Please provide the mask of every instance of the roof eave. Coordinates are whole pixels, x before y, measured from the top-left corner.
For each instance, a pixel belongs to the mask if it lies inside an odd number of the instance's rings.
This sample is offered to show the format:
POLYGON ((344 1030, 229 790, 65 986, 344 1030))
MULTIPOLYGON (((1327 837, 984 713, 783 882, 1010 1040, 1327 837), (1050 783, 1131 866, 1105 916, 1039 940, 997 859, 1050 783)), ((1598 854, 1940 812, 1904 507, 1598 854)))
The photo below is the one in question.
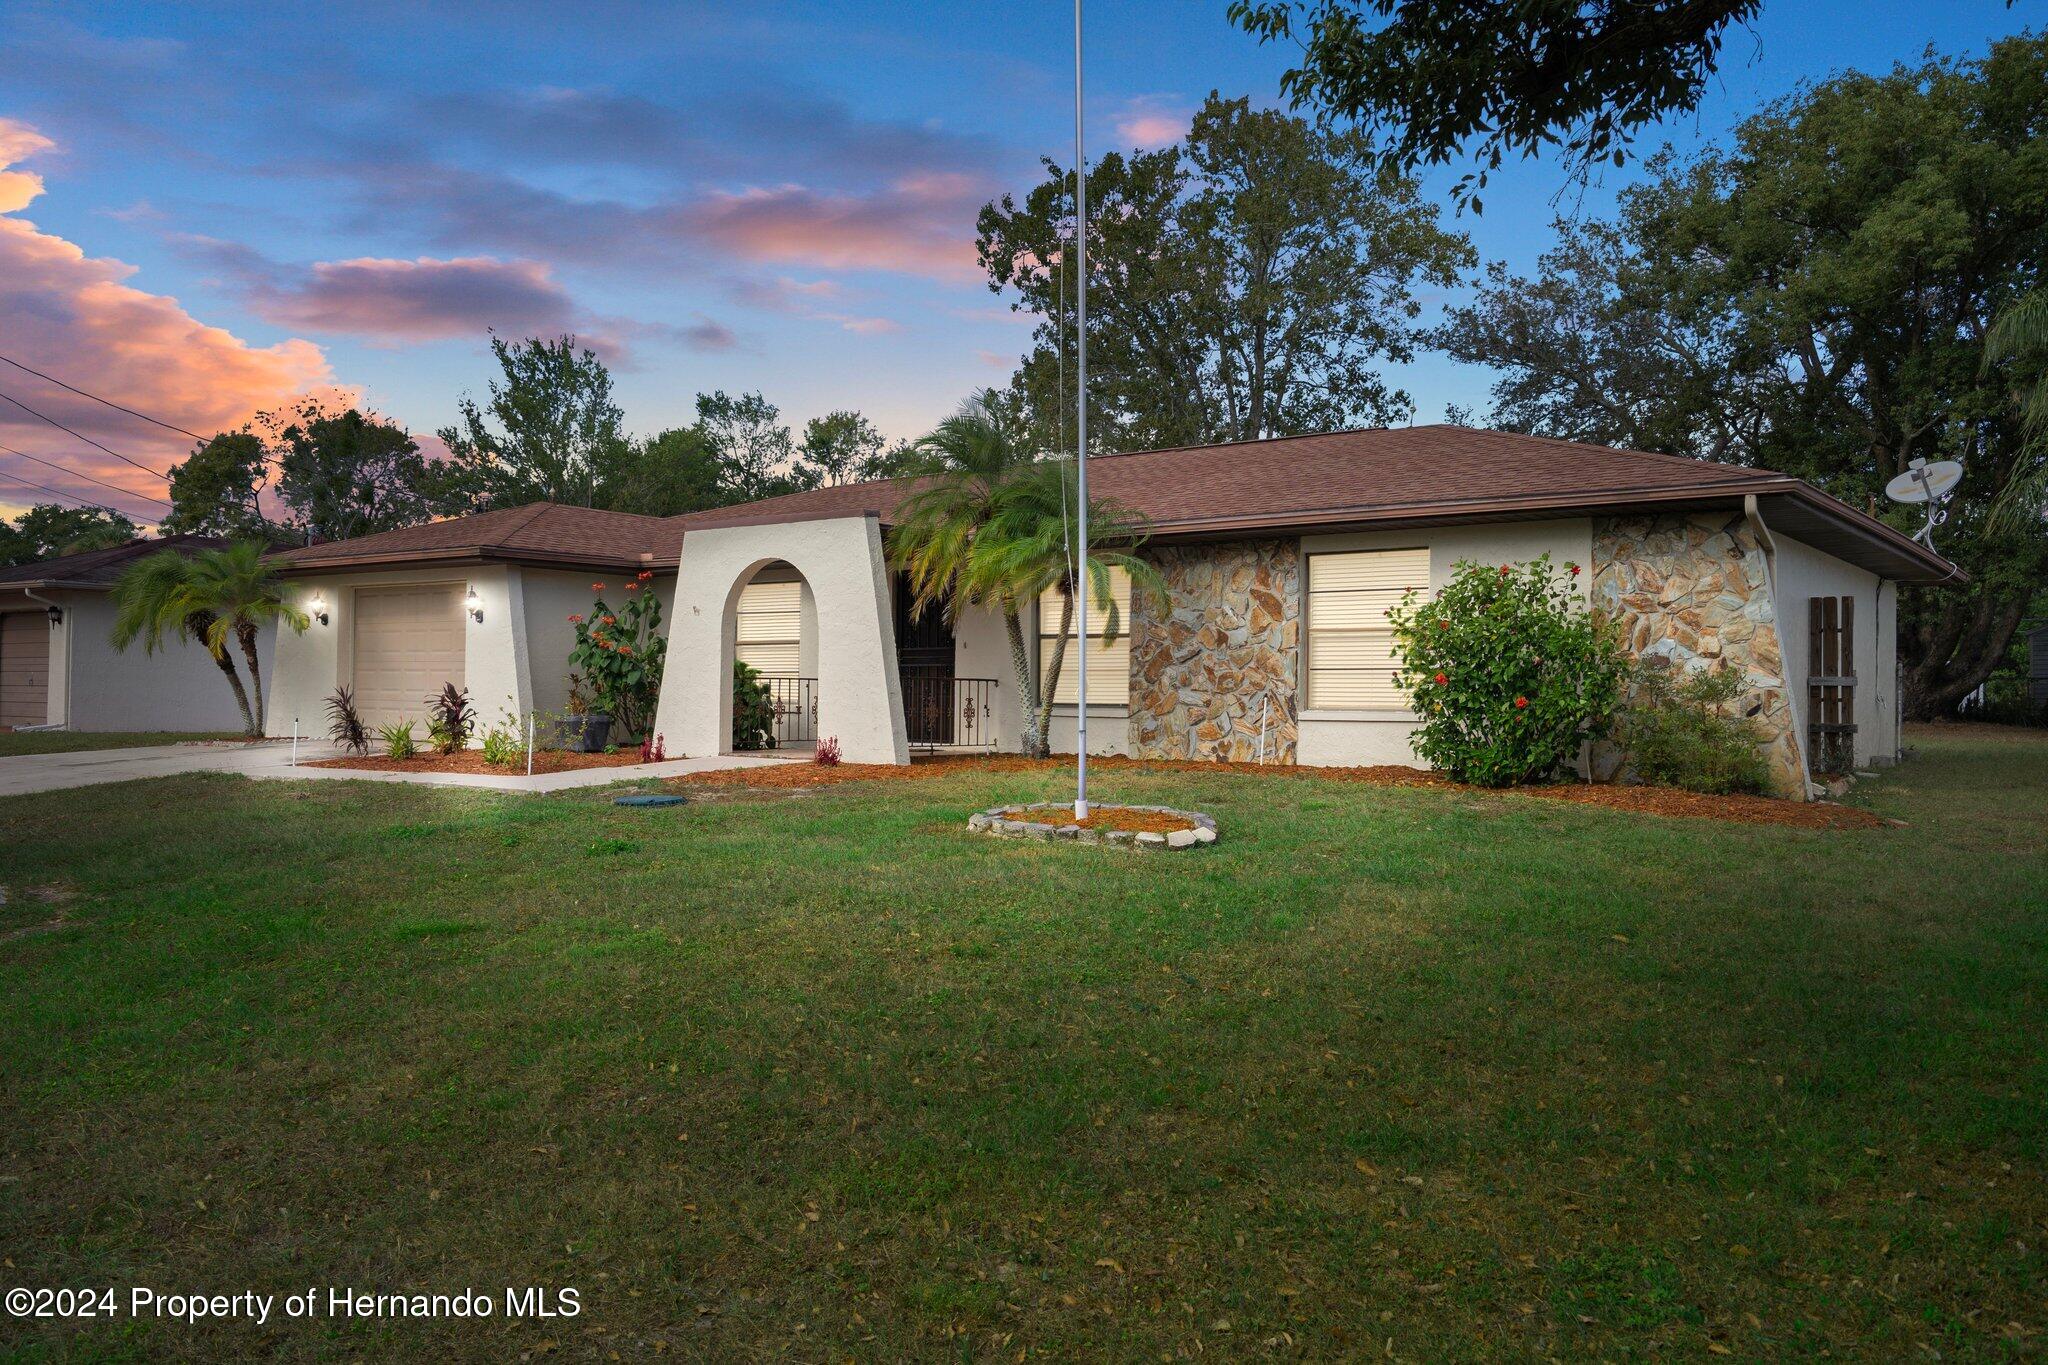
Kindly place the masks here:
POLYGON ((439 567, 455 565, 505 565, 605 571, 635 570, 651 566, 646 558, 605 557, 568 552, 469 546, 434 550, 397 551, 344 558, 327 558, 305 563, 294 561, 288 553, 275 559, 287 572, 299 576, 328 575, 412 567, 439 567))

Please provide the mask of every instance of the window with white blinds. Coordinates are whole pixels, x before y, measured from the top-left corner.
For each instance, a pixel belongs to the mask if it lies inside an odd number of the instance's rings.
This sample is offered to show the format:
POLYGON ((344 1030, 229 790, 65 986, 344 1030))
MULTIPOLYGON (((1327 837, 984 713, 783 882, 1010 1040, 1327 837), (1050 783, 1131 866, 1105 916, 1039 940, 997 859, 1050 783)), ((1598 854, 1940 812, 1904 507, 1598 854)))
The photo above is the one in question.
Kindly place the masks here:
POLYGON ((743 588, 736 610, 736 660, 749 665, 764 675, 797 676, 801 669, 801 582, 764 582, 756 580, 743 588))
MULTIPOLYGON (((1087 661, 1090 705, 1127 705, 1130 669, 1131 587, 1127 571, 1112 566, 1108 571, 1111 593, 1116 605, 1119 635, 1112 643, 1101 640, 1107 625, 1106 611, 1090 597, 1087 623, 1089 638, 1087 661)), ((1049 667, 1058 638, 1062 606, 1058 589, 1047 589, 1039 601, 1040 671, 1049 667)), ((1060 704, 1076 704, 1078 696, 1078 655, 1081 620, 1077 602, 1074 638, 1070 638, 1053 699, 1060 704)))
POLYGON ((1315 709, 1408 709, 1409 697, 1392 679, 1398 665, 1388 613, 1408 590, 1429 587, 1429 550, 1415 549, 1313 554, 1308 557, 1307 627, 1308 631, 1308 707, 1315 709))

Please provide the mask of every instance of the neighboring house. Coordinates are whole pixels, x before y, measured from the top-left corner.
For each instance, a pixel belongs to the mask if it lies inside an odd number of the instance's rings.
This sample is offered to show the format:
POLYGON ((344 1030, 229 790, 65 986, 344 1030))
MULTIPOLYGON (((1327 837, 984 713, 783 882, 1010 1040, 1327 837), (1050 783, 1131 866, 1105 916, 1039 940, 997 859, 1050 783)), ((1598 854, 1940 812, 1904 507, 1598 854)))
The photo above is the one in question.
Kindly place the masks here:
MULTIPOLYGON (((1954 567, 1887 526, 1784 474, 1526 436, 1441 426, 1332 434, 1091 458, 1090 489, 1149 520, 1148 554, 1170 584, 1166 610, 1133 602, 1120 640, 1090 639, 1090 750, 1142 756, 1320 765, 1412 763, 1413 719, 1397 686, 1385 611, 1406 589, 1440 587, 1459 560, 1579 563, 1588 599, 1618 623, 1631 652, 1681 665, 1738 667, 1782 791, 1802 794, 1813 774, 1896 758, 1896 585, 1956 580, 1954 567)), ((715 754, 729 746, 732 662, 740 658, 774 675, 785 740, 837 736, 848 761, 905 762, 912 747, 1016 747, 1023 726, 1003 623, 993 611, 912 621, 883 551, 885 530, 918 481, 903 479, 834 487, 663 520, 539 505, 288 553, 293 573, 323 595, 333 621, 280 648, 272 729, 313 718, 337 682, 404 706, 450 680, 468 684, 482 713, 551 708, 566 693, 567 614, 588 606, 591 576, 653 570, 668 613, 669 649, 657 724, 672 754, 715 754), (474 591, 481 617, 458 607, 474 591)), ((1054 707, 1054 748, 1075 746, 1073 648, 1054 707)), ((1023 622, 1031 652, 1042 659, 1057 617, 1030 604, 1023 622)))
MULTIPOLYGON (((170 638, 152 655, 138 641, 118 652, 111 642, 115 612, 110 592, 119 576, 138 559, 165 550, 186 552, 226 546, 226 539, 177 534, 0 569, 0 727, 55 725, 78 731, 239 731, 244 723, 229 686, 201 643, 170 638)), ((260 636, 259 659, 267 671, 274 653, 276 626, 266 623, 260 636)))

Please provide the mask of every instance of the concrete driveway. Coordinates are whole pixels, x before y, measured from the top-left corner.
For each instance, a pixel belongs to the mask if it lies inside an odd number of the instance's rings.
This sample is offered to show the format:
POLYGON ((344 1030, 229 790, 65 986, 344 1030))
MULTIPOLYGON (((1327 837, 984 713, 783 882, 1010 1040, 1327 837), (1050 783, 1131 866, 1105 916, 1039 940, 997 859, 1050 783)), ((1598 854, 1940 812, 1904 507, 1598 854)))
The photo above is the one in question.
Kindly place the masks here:
MULTIPOLYGON (((260 779, 383 781, 535 793, 791 761, 783 759, 727 756, 672 760, 658 764, 595 768, 527 777, 522 774, 396 773, 292 766, 292 746, 289 742, 248 745, 183 745, 0 757, 0 797, 115 782, 199 772, 227 772, 260 779)), ((332 745, 302 741, 297 748, 300 762, 341 756, 342 751, 332 745)))

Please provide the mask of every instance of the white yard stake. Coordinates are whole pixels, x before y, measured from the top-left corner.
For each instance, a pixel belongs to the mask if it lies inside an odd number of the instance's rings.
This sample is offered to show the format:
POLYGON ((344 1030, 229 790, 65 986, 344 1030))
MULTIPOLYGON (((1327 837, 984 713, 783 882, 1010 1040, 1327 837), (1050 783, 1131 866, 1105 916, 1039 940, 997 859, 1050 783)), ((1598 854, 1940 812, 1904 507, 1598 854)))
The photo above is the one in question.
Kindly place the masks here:
POLYGON ((299 718, 295 716, 293 722, 292 744, 290 766, 294 768, 297 766, 298 746, 299 718))
POLYGON ((533 773, 533 757, 535 738, 535 717, 533 713, 529 713, 528 722, 527 751, 527 776, 531 777, 533 773))

